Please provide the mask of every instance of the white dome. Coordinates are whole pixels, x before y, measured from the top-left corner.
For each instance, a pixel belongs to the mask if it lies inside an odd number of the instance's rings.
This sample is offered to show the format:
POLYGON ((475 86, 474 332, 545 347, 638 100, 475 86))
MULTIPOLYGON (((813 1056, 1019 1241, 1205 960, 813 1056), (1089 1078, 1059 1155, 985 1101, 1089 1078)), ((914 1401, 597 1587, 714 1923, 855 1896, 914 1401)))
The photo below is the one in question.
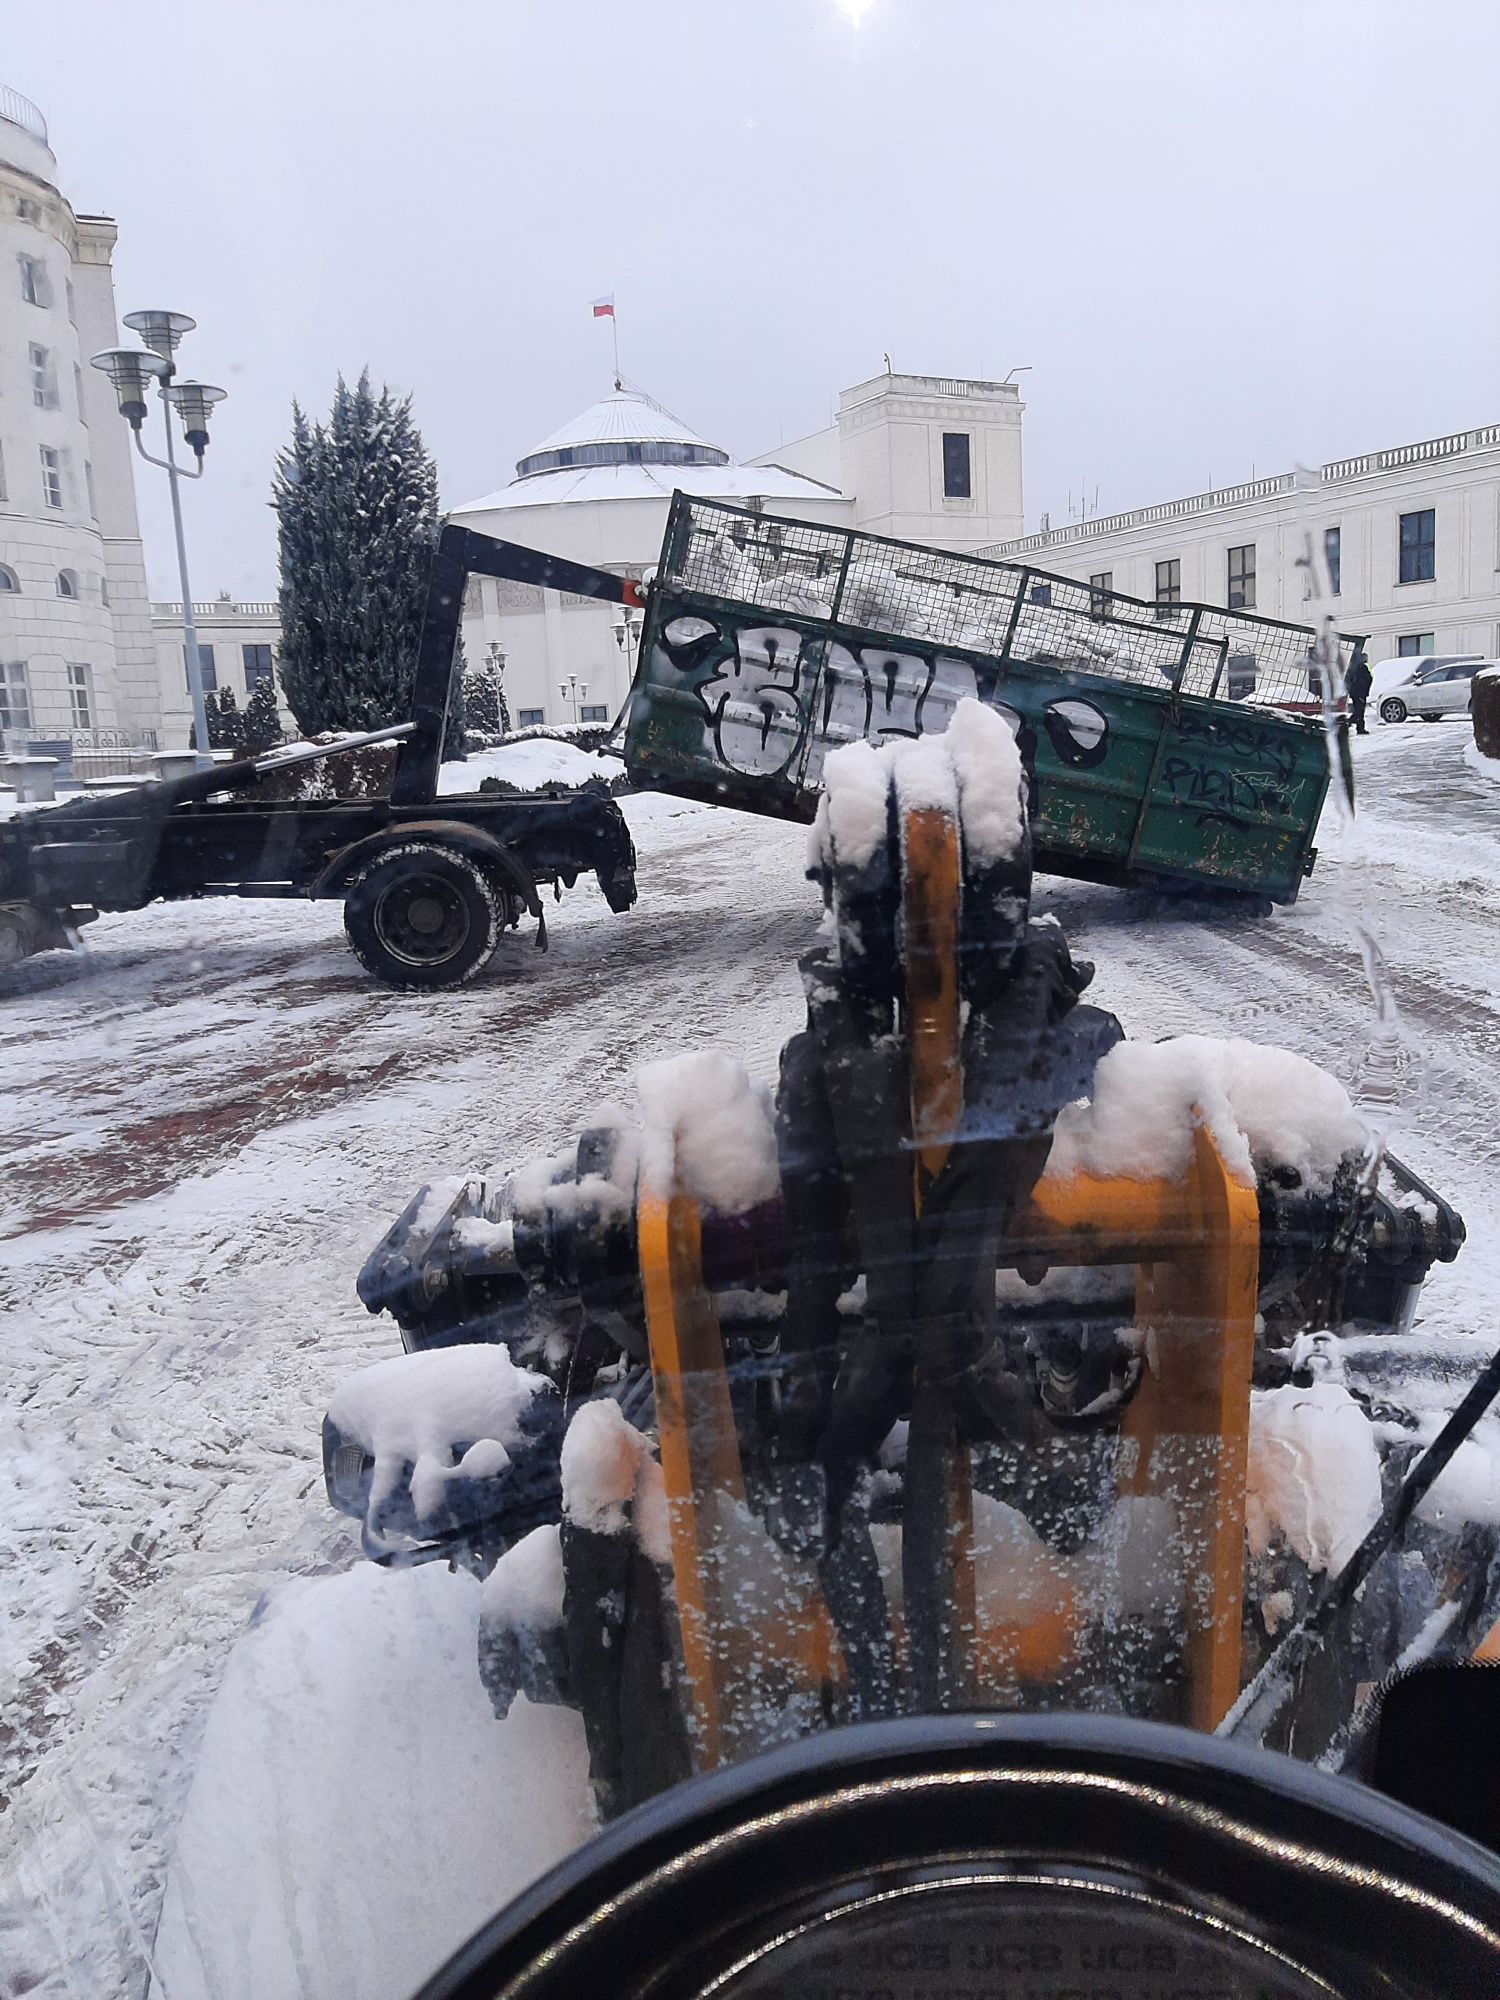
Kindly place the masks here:
POLYGON ((517 462, 516 478, 504 489, 451 510, 456 515, 486 514, 498 510, 571 502, 669 498, 675 489, 728 500, 841 500, 843 496, 820 482, 775 466, 738 466, 723 449, 706 442, 643 391, 621 388, 595 403, 539 443, 517 462))
POLYGON ((516 478, 524 478, 549 469, 531 464, 534 459, 577 448, 582 444, 687 444, 705 453, 708 464, 728 465, 731 455, 708 443, 651 398, 629 388, 619 388, 610 396, 603 396, 550 436, 534 446, 516 464, 516 478))
POLYGON ((652 463, 684 465, 729 465, 729 454, 705 442, 652 399, 634 390, 617 389, 547 437, 517 462, 518 480, 586 466, 652 463))

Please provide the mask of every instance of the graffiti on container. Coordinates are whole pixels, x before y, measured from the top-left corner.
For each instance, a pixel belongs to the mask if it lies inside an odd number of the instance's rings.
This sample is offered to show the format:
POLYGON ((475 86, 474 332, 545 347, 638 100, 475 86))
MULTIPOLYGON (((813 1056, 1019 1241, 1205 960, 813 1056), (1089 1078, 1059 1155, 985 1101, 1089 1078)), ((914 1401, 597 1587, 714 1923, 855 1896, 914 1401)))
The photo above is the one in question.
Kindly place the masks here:
POLYGON ((1050 743, 1059 760, 1075 769, 1094 769, 1104 762, 1109 753, 1109 723, 1103 712, 1091 702, 1079 698, 1069 697, 1049 703, 1043 713, 1043 722, 1050 743))
POLYGON ((956 701, 977 692, 976 674, 970 662, 813 639, 790 628, 770 625, 737 627, 727 647, 707 620, 685 617, 671 621, 662 635, 668 655, 679 672, 711 670, 695 687, 714 756, 728 769, 748 777, 786 775, 805 748, 807 760, 799 778, 809 786, 817 785, 827 751, 858 738, 878 743, 943 726, 956 701))
POLYGON ((1296 777, 1297 748, 1282 732, 1248 720, 1224 720, 1187 714, 1177 718, 1176 740, 1190 747, 1181 754, 1168 755, 1161 765, 1161 782, 1176 800, 1202 808, 1196 823, 1220 822, 1244 831, 1250 825, 1244 814, 1288 818, 1294 807, 1287 789, 1296 777), (1217 761, 1213 752, 1233 758, 1233 764, 1217 761))
POLYGON ((1176 726, 1176 740, 1183 744, 1196 744, 1229 751, 1250 770, 1259 770, 1265 778, 1284 784, 1291 782, 1296 772, 1297 752, 1295 741, 1289 741, 1284 729, 1271 728, 1246 720, 1198 716, 1190 712, 1179 716, 1176 726))
MULTIPOLYGON (((746 777, 789 778, 810 790, 819 786, 827 753, 849 741, 880 743, 943 729, 959 699, 981 693, 974 663, 957 657, 851 644, 772 624, 739 627, 725 635, 710 619, 685 614, 666 623, 660 643, 671 667, 692 680, 703 723, 703 750, 727 770, 746 777)), ((1039 720, 1056 760, 1076 770, 1096 769, 1110 754, 1110 724, 1104 712, 1092 702, 1071 695, 1048 703, 1039 720)), ((1038 731, 1029 719, 996 698, 993 686, 985 692, 1017 736, 1034 792, 1038 731)))
POLYGON ((1263 775, 1181 757, 1167 757, 1161 766, 1161 781, 1174 799, 1204 808, 1199 820, 1223 819, 1243 828, 1248 823, 1239 815, 1259 813, 1284 817, 1291 812, 1291 801, 1275 783, 1267 783, 1263 775))

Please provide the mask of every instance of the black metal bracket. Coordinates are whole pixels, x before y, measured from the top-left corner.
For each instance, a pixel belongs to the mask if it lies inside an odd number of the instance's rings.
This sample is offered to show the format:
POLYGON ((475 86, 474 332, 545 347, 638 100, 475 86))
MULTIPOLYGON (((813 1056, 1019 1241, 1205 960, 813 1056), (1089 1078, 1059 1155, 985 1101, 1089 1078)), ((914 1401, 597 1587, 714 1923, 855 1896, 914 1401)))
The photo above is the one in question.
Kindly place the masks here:
POLYGON ((468 576, 485 575, 636 607, 643 601, 639 582, 448 523, 441 529, 433 555, 412 696, 411 717, 416 729, 401 747, 390 796, 397 806, 425 802, 435 795, 468 576))

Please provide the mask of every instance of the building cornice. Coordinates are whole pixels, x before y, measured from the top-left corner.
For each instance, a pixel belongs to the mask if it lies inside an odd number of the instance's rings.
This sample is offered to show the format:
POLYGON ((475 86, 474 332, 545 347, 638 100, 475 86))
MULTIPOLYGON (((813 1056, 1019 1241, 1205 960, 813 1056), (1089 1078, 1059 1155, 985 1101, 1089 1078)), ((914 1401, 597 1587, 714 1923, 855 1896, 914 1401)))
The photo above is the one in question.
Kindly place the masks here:
POLYGON ((1289 472, 1086 521, 989 546, 976 553, 998 559, 1087 542, 1176 519, 1225 511, 1251 503, 1340 484, 1392 471, 1416 469, 1435 461, 1491 453, 1500 448, 1500 423, 1328 463, 1321 467, 1316 483, 1289 472))
POLYGON ((77 261, 78 220, 66 199, 49 180, 11 161, 0 159, 0 185, 40 199, 52 234, 65 248, 71 260, 77 261))
MULTIPOLYGON (((195 622, 211 621, 222 623, 235 619, 260 625, 279 618, 279 603, 272 601, 248 602, 194 601, 193 612, 195 622)), ((182 618, 182 602, 152 601, 150 607, 152 619, 180 623, 182 618)))

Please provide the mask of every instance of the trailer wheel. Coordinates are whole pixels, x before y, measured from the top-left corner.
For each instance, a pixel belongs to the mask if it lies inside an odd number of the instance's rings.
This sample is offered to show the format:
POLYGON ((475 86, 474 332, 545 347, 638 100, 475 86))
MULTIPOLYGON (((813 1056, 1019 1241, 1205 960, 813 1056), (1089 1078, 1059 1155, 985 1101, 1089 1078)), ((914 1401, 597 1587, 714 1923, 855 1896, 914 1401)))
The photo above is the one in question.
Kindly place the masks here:
POLYGON ((503 899, 481 866, 457 849, 432 843, 411 842, 381 852, 347 885, 344 902, 345 927, 352 953, 371 974, 398 990, 432 990, 462 985, 476 976, 495 952, 505 915, 503 899))

